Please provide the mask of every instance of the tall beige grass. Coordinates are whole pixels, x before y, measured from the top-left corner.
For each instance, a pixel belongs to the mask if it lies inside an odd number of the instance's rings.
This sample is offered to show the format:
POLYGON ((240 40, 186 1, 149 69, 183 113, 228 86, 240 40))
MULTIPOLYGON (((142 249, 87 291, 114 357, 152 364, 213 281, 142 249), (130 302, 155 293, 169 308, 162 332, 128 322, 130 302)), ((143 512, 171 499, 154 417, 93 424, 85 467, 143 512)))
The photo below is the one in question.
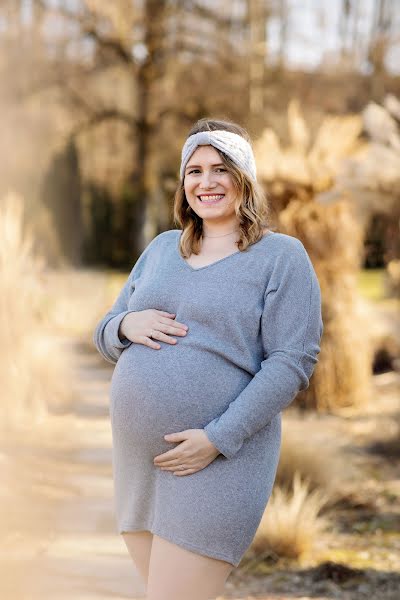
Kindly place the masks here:
POLYGON ((46 419, 50 408, 69 403, 71 396, 69 384, 67 358, 63 353, 59 344, 47 327, 43 307, 45 303, 44 283, 46 266, 43 259, 35 255, 34 238, 31 231, 24 225, 24 208, 23 199, 12 191, 0 200, 0 374, 2 398, 0 427, 3 431, 18 428, 30 428, 46 419))
POLYGON ((320 194, 333 188, 343 169, 344 161, 359 154, 371 145, 361 135, 365 121, 361 115, 325 116, 314 136, 304 116, 301 106, 295 99, 288 105, 287 122, 289 137, 287 146, 283 144, 274 130, 266 128, 254 144, 260 179, 265 185, 274 209, 275 225, 280 232, 299 238, 306 247, 315 268, 321 287, 324 330, 319 361, 308 389, 301 392, 296 399, 298 405, 324 412, 354 412, 362 408, 371 397, 371 381, 373 353, 366 327, 361 318, 357 284, 357 276, 362 263, 364 230, 363 218, 364 200, 360 203, 361 212, 353 207, 351 182, 357 179, 354 172, 336 196, 341 200, 333 204, 320 194))
POLYGON ((299 393, 296 399, 297 404, 323 412, 342 413, 361 409, 371 398, 371 383, 373 352, 367 325, 361 317, 360 308, 361 304, 357 284, 362 254, 362 233, 348 202, 341 200, 326 206, 322 206, 312 201, 303 203, 299 200, 293 200, 279 215, 280 231, 298 238, 302 241, 310 257, 317 274, 321 288, 324 329, 319 360, 308 389, 299 393))
POLYGON ((318 419, 312 416, 300 419, 283 418, 282 446, 275 484, 287 491, 292 488, 296 472, 304 480, 308 482, 310 491, 321 488, 326 494, 328 499, 328 505, 333 505, 347 497, 355 482, 364 476, 349 458, 346 452, 349 441, 340 428, 335 428, 331 422, 328 426, 325 420, 318 419))
POLYGON ((251 546, 251 561, 259 561, 266 557, 271 556, 275 558, 286 558, 300 560, 312 551, 314 545, 318 538, 328 527, 328 519, 320 513, 328 501, 328 496, 323 490, 317 489, 310 491, 308 482, 302 479, 299 473, 295 473, 292 489, 288 490, 275 486, 254 539, 251 546))

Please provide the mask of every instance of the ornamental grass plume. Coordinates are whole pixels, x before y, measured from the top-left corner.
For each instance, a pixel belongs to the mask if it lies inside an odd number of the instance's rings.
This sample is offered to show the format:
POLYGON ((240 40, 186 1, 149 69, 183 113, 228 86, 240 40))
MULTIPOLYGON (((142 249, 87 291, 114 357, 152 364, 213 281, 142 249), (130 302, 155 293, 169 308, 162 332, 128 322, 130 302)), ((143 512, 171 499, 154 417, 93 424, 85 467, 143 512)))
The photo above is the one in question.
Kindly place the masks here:
POLYGON ((43 309, 45 298, 43 282, 45 267, 44 260, 34 253, 34 237, 24 224, 24 207, 22 198, 10 191, 0 202, 0 345, 1 349, 0 374, 2 397, 0 427, 3 430, 31 428, 45 419, 49 412, 49 408, 68 401, 70 393, 66 371, 66 359, 51 333, 46 330, 43 309))
POLYGON ((296 473, 293 482, 293 488, 289 491, 283 490, 279 486, 275 486, 265 511, 251 547, 251 559, 255 560, 271 556, 275 558, 286 558, 300 560, 312 551, 313 545, 328 527, 328 519, 320 514, 327 501, 326 493, 318 489, 310 491, 308 482, 302 479, 299 473, 296 473))
POLYGON ((366 326, 358 293, 357 280, 363 257, 363 228, 343 193, 336 203, 324 204, 316 201, 317 197, 333 187, 345 161, 360 152, 367 144, 362 138, 363 120, 361 115, 325 116, 314 135, 303 116, 299 102, 293 100, 289 103, 287 120, 288 144, 284 146, 273 129, 266 129, 254 145, 259 176, 266 188, 273 210, 274 226, 279 231, 298 238, 304 244, 317 274, 321 287, 324 330, 321 342, 321 353, 308 389, 298 393, 296 405, 321 411, 351 411, 360 407, 370 398, 370 386, 373 358, 373 346, 366 326))
POLYGON ((324 329, 319 359, 308 390, 300 392, 296 400, 299 405, 323 411, 335 412, 345 409, 355 409, 361 407, 370 399, 373 356, 373 348, 368 331, 368 327, 361 315, 361 307, 357 279, 362 259, 362 231, 353 216, 350 205, 344 200, 324 206, 311 201, 304 203, 295 199, 279 214, 280 230, 284 233, 297 237, 303 242, 315 269, 321 288, 324 329))
POLYGON ((343 159, 354 154, 363 144, 360 134, 363 128, 362 115, 346 115, 342 116, 325 115, 315 135, 311 135, 311 128, 307 123, 303 115, 299 101, 293 99, 289 102, 287 114, 287 128, 289 136, 288 144, 284 145, 274 130, 270 128, 265 128, 258 139, 254 143, 254 151, 256 159, 258 176, 268 187, 269 194, 274 197, 275 206, 275 196, 281 196, 280 190, 284 188, 296 196, 301 188, 313 194, 329 189, 333 185, 343 159))
POLYGON ((308 481, 310 491, 321 489, 325 491, 329 498, 329 506, 346 499, 354 486, 354 483, 365 477, 355 462, 349 459, 348 451, 349 439, 341 430, 333 426, 332 422, 328 423, 329 415, 319 417, 310 412, 300 419, 285 415, 282 425, 282 445, 275 483, 282 489, 288 490, 292 488, 296 471, 303 479, 308 481), (307 441, 305 442, 305 430, 307 434, 307 441))

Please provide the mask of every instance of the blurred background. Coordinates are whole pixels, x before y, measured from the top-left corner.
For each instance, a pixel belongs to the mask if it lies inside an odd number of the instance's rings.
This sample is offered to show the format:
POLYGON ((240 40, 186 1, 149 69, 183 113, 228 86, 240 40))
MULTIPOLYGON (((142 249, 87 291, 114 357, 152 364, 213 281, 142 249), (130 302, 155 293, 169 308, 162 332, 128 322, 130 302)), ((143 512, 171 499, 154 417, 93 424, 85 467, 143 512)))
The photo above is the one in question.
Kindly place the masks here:
POLYGON ((113 367, 96 354, 91 338, 96 323, 111 306, 138 256, 158 233, 175 227, 171 216, 182 147, 192 123, 205 116, 231 119, 246 127, 252 137, 259 179, 268 194, 273 229, 299 238, 307 248, 322 289, 324 330, 319 361, 308 389, 284 412, 282 453, 275 488, 252 546, 226 585, 226 598, 323 598, 395 600, 400 590, 400 402, 400 3, 396 0, 213 0, 0 0, 0 309, 1 373, 0 471, 3 484, 0 496, 2 546, 0 567, 1 595, 7 600, 47 598, 143 598, 140 580, 114 527, 108 389, 113 367))

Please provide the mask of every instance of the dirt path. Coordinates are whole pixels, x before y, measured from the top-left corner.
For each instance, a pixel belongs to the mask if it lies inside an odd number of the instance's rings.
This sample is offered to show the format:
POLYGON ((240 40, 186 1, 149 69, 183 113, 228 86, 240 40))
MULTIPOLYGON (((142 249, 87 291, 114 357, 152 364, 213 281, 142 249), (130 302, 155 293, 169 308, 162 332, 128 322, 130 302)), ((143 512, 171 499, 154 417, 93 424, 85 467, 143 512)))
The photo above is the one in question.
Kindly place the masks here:
MULTIPOLYGON (((6 600, 64 600, 137 599, 144 598, 144 590, 114 524, 111 460, 111 433, 108 409, 108 389, 112 369, 93 350, 75 342, 65 341, 74 358, 73 385, 77 395, 72 414, 54 416, 42 432, 40 442, 28 432, 18 440, 10 438, 3 441, 0 453, 0 473, 4 484, 0 498, 2 543, 0 566, 0 597, 6 600)), ((280 565, 258 574, 235 571, 226 584, 225 599, 289 600, 289 598, 323 600, 338 598, 342 600, 394 600, 398 598, 396 588, 400 589, 400 576, 393 572, 399 563, 400 536, 393 533, 400 524, 398 501, 400 494, 396 481, 398 468, 384 457, 385 452, 399 452, 395 449, 375 447, 376 453, 366 453, 374 439, 379 440, 376 417, 380 414, 381 434, 391 425, 392 413, 396 406, 392 396, 399 389, 383 376, 376 383, 386 389, 387 402, 371 408, 368 414, 344 424, 329 418, 325 425, 335 427, 356 444, 371 476, 361 494, 363 501, 360 506, 344 506, 338 513, 339 527, 329 541, 332 559, 308 569, 280 565), (347 570, 334 563, 346 563, 352 556, 365 557, 365 568, 347 570)))

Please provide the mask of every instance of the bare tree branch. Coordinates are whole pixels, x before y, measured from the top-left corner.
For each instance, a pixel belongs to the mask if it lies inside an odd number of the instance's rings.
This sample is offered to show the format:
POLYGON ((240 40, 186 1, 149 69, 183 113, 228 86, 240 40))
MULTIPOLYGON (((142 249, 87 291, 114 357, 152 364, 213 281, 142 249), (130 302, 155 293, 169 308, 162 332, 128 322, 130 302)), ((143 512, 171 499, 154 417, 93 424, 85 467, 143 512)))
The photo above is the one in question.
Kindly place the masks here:
POLYGON ((73 138, 84 132, 89 130, 93 127, 106 121, 113 120, 124 122, 130 126, 138 127, 138 123, 133 116, 117 109, 112 108, 108 108, 97 112, 71 129, 70 136, 73 138))
POLYGON ((101 48, 112 50, 123 62, 129 64, 134 62, 134 60, 131 52, 126 49, 121 41, 116 38, 107 38, 102 36, 96 28, 92 26, 93 27, 84 27, 82 30, 83 35, 84 35, 95 40, 101 48))

